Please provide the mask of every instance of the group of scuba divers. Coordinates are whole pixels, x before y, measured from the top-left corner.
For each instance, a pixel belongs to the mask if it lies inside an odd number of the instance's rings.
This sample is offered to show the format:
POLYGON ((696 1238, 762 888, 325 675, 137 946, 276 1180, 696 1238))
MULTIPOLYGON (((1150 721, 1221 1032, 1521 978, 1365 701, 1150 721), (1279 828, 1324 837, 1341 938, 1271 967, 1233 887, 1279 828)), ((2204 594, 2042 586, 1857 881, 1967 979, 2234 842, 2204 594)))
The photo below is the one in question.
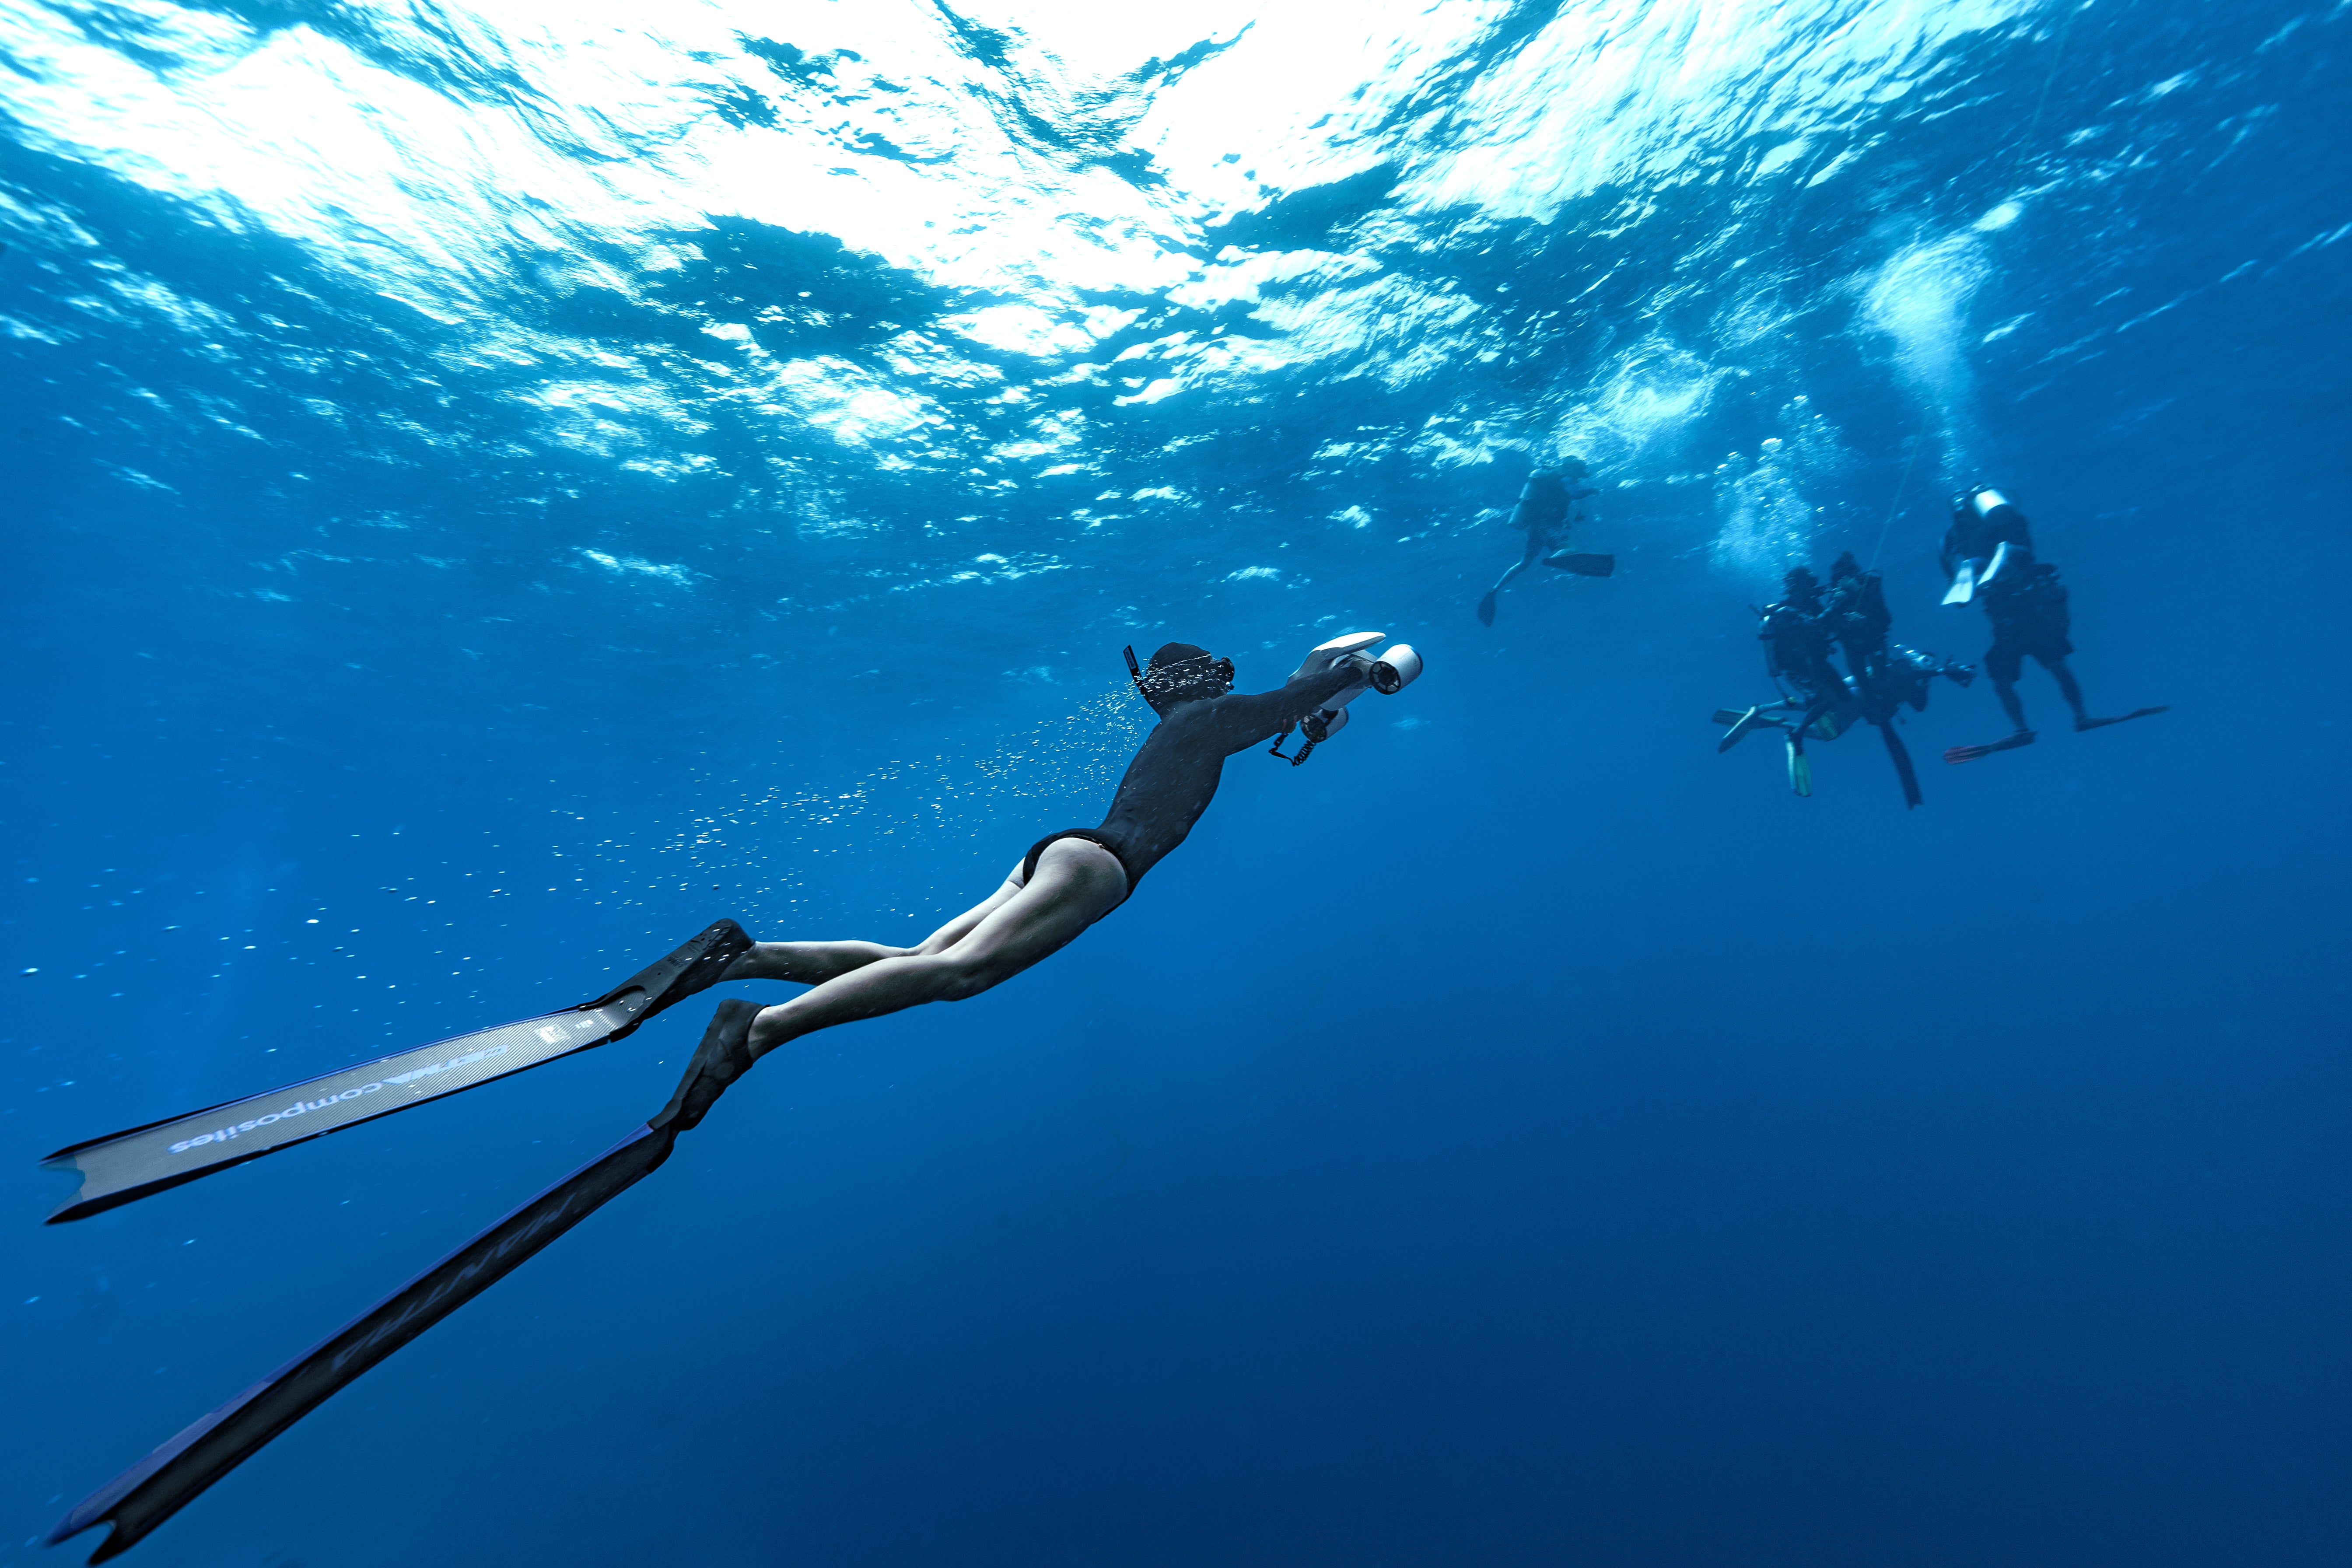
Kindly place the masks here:
MULTIPOLYGON (((51 1532, 52 1542, 102 1523, 113 1527, 90 1561, 123 1552, 295 1421, 659 1166, 733 1083, 769 1052, 820 1029, 987 991, 1045 959, 1129 900, 1144 876, 1184 840, 1218 790, 1225 759, 1271 741, 1272 754, 1297 765, 1346 725, 1350 702, 1366 691, 1394 695, 1421 673, 1420 655, 1375 633, 1354 633, 1319 644, 1278 689, 1238 694, 1234 663, 1192 644, 1169 643, 1129 673, 1159 721, 1134 755, 1100 824, 1050 832, 1029 848, 992 894, 911 947, 854 940, 759 942, 727 919, 615 988, 572 1007, 445 1041, 57 1151, 47 1163, 79 1174, 80 1189, 50 1217, 53 1224, 97 1214, 310 1140, 626 1037, 661 1011, 723 982, 782 981, 807 988, 779 1005, 722 1000, 667 1104, 595 1160, 541 1193, 328 1337, 200 1419, 73 1509, 51 1532)), ((1892 724, 1902 707, 1922 708, 1937 677, 1968 684, 1972 670, 1892 643, 1880 578, 1844 555, 1825 589, 1804 569, 1790 572, 1784 598, 1761 613, 1769 674, 1783 684, 1778 700, 1724 715, 1726 748, 1762 727, 1785 731, 1795 787, 1809 789, 1804 742, 1839 736, 1857 719, 1880 729, 1913 805, 1917 784, 1892 724)), ((1996 628, 1986 668, 2016 730, 2005 740, 1947 753, 1958 763, 2032 741, 2013 687, 2026 656, 2039 659, 2056 678, 2084 730, 2119 721, 2089 717, 2069 672, 2065 594, 2052 568, 2034 560, 2025 518, 1994 490, 1964 493, 1945 551, 1956 601, 1980 600, 1996 628)), ((1529 479, 1514 521, 1528 532, 1525 554, 1477 606, 1490 626, 1501 588, 1536 562, 1582 575, 1610 576, 1614 559, 1565 548, 1585 466, 1573 460, 1529 479)))
MULTIPOLYGON (((1714 721, 1726 726, 1718 753, 1765 728, 1783 731, 1790 787, 1800 796, 1812 794, 1811 770, 1805 742, 1835 740, 1859 721, 1878 730, 1910 808, 1923 802, 1917 774, 1895 725, 1904 708, 1923 711, 1937 677, 1968 687, 1978 668, 1889 641, 1892 621, 1880 573, 1864 568, 1848 551, 1832 564, 1827 587, 1804 565, 1786 572, 1781 600, 1755 612, 1776 699, 1740 710, 1717 710, 1714 721)), ((1972 484, 1958 492, 1939 561, 1950 583, 1944 605, 1980 604, 1994 635, 1981 665, 2013 729, 2000 741, 1948 748, 1947 763, 1969 763, 2035 742, 2016 687, 2028 657, 2051 672, 2081 732, 2167 711, 2159 705, 2110 717, 2091 716, 2066 659, 2073 652, 2067 592, 2054 566, 2036 559, 2026 515, 1996 489, 1972 484)), ((1612 576, 1615 558, 1568 549, 1578 504, 1596 495, 1585 462, 1570 458, 1528 478, 1510 522, 1528 533, 1523 555, 1480 600, 1476 612, 1482 624, 1493 626, 1500 590, 1538 562, 1584 576, 1612 576)))

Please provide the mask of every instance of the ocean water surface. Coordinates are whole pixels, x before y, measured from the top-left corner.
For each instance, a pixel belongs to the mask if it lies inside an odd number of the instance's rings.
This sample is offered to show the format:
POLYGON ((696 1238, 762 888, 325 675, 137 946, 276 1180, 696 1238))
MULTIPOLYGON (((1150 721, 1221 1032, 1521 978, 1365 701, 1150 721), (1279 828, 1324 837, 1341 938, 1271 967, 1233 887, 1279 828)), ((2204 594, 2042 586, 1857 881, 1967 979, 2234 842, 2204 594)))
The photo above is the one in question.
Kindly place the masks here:
POLYGON ((2340 0, 1371 0, 1124 8, 1044 0, 685 2, 5 0, 0 5, 0 391, 8 558, 0 1054, 5 1563, 79 1561, 39 1541, 82 1495, 659 1109, 709 1013, 692 1002, 616 1045, 62 1226, 50 1149, 596 994, 723 915, 761 936, 910 941, 986 894, 1040 834, 1094 823, 1149 722, 1118 650, 1200 642, 1262 690, 1338 631, 1410 638, 1429 671, 1297 768, 1244 752, 1191 841, 1077 943, 994 992, 812 1037, 763 1062, 658 1173, 277 1439, 134 1550, 153 1566, 770 1565, 2323 1565, 2351 1556, 2344 682, 2352 389, 2352 6, 2340 0), (1985 619, 1939 603, 1949 494, 1980 480, 2015 498, 2073 591, 2074 665, 2095 711, 2171 710, 2083 735, 2029 668, 2036 745, 1957 768, 1937 758, 2008 728, 1982 680, 1908 720, 1927 803, 1908 812, 1874 739, 1819 745, 1801 799, 1768 736, 1717 756, 1708 714, 1770 698, 1750 608, 1846 549, 1885 572, 1898 640, 1974 660, 1985 619), (1615 554, 1612 578, 1530 574, 1473 612, 1522 542, 1507 520, 1530 467, 1575 456, 1593 471, 1576 548, 1615 554))

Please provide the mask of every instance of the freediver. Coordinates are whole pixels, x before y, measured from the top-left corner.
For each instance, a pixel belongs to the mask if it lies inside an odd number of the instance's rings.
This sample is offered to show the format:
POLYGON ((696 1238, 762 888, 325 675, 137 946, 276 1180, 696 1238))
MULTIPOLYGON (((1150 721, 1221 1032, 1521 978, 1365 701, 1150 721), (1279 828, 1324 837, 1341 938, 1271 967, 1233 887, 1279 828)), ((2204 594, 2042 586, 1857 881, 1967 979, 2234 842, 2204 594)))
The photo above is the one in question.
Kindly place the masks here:
POLYGON ((1508 525, 1527 531, 1523 558, 1507 569, 1479 602, 1475 611, 1482 625, 1493 626, 1500 590, 1538 562, 1586 577, 1608 577, 1613 574, 1613 555, 1571 552, 1568 548, 1575 505, 1600 493, 1595 488, 1570 488, 1589 476, 1588 467, 1580 458, 1568 458, 1555 468, 1539 468, 1527 479, 1508 525))
POLYGON ((1352 697, 1367 689, 1392 694, 1419 675, 1421 658, 1402 644, 1371 656, 1379 634, 1349 634, 1316 647, 1280 690, 1234 695, 1233 664, 1189 643, 1161 647, 1145 673, 1127 653, 1135 685, 1160 721, 1134 756, 1100 825, 1054 832, 1036 842, 992 895, 909 949, 863 942, 756 942, 732 920, 720 920, 686 945, 594 1001, 332 1072, 287 1088, 72 1146, 50 1157, 53 1167, 79 1171, 83 1188, 51 1221, 83 1217, 351 1125, 621 1037, 672 1004, 728 980, 781 979, 812 987, 780 1006, 731 998, 719 1004, 667 1106, 593 1160, 534 1196, 294 1361, 249 1386, 72 1509, 49 1534, 52 1543, 102 1523, 114 1527, 91 1561, 118 1555, 324 1400, 437 1322, 656 1168, 761 1054, 814 1030, 929 1003, 975 996, 1046 958, 1128 899, 1143 875, 1183 841, 1217 792, 1224 758, 1297 727, 1317 742, 1340 729, 1352 697))
POLYGON ((1759 637, 1765 645, 1767 677, 1795 690, 1797 696, 1754 706, 1741 712, 1719 711, 1717 719, 1730 726, 1718 743, 1718 752, 1727 751, 1758 728, 1785 729, 1790 785, 1796 795, 1811 795, 1811 768, 1802 745, 1807 734, 1829 741, 1843 732, 1855 708, 1855 691, 1830 659, 1833 640, 1819 579, 1805 566, 1797 566, 1784 574, 1783 597, 1759 612, 1759 637))
POLYGON ((1947 535, 1943 563, 1954 575, 1954 587, 1945 603, 1980 601, 1995 635, 1982 664, 2013 731, 1994 742, 1950 747, 1944 755, 1948 763, 1961 763, 2032 743, 2037 735, 2029 726, 2016 687, 2025 658, 2031 657, 2050 672, 2074 715, 2074 729, 2084 731, 2164 712, 2168 705, 2144 707, 2124 714, 2102 718, 2089 714, 2080 687, 2065 661, 2073 652, 2068 593, 2053 565, 2035 561, 2025 515, 1997 490, 1972 485, 1955 496, 1955 521, 1947 535), (1990 548, 1990 555, 1955 553, 1990 548))
MULTIPOLYGON (((1172 642, 1157 650, 1135 684, 1160 721, 1132 760, 1099 826, 1055 831, 1037 841, 994 893, 909 949, 861 941, 755 942, 727 968, 722 981, 772 979, 808 984, 811 989, 780 1005, 751 1010, 748 1003, 724 1003, 672 1104, 688 1110, 706 1089, 713 1097, 761 1054, 816 1030, 931 1003, 976 996, 1050 956, 1128 899, 1144 874, 1182 842, 1217 792, 1224 759, 1330 711, 1330 700, 1370 681, 1382 691, 1402 684, 1390 666, 1360 650, 1379 637, 1360 635, 1317 648, 1281 689, 1251 695, 1233 693, 1234 664, 1194 645, 1172 642)), ((1389 651, 1412 659, 1406 681, 1419 671, 1419 658, 1400 647, 1389 651)))

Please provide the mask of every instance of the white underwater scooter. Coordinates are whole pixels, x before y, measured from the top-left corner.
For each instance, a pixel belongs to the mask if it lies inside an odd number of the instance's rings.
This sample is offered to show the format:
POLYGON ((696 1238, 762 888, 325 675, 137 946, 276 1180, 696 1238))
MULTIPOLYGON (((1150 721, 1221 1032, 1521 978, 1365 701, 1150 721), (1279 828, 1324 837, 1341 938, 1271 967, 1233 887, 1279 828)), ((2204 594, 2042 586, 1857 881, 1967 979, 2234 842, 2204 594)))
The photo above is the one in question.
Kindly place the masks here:
POLYGON ((1305 718, 1298 726, 1303 740, 1295 754, 1286 754, 1281 749, 1292 731, 1286 727, 1270 749, 1270 754, 1299 766, 1305 763, 1315 748, 1342 730, 1349 719, 1348 704, 1368 689, 1392 696, 1417 679, 1423 668, 1423 658, 1409 644, 1396 643, 1376 658, 1367 650, 1386 638, 1383 633, 1351 633, 1332 638, 1313 649, 1291 679, 1295 680, 1317 668, 1344 663, 1355 666, 1360 678, 1305 718))

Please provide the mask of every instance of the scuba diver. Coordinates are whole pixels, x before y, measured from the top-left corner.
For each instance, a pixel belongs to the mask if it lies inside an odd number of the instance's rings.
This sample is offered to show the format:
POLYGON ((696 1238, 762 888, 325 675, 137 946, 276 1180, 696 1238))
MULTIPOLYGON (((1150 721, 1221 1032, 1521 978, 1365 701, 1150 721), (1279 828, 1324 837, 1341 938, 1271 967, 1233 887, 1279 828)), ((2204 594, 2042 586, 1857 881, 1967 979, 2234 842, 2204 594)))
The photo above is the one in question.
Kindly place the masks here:
POLYGON ((1832 584, 1824 611, 1824 622, 1843 653, 1860 716, 1879 731, 1910 808, 1924 801, 1910 756, 1894 725, 1902 707, 1924 712, 1934 679, 1940 675, 1965 688, 1974 679, 1974 668, 1889 641, 1892 615, 1885 604, 1881 574, 1863 569, 1850 551, 1842 553, 1832 568, 1832 584))
POLYGON ((2032 743, 2037 736, 2030 727, 2015 685, 2029 656, 2048 669, 2072 711, 2077 732, 2165 712, 2168 705, 2145 707, 2114 717, 2090 715, 2079 686, 2064 659, 2073 653, 2068 594, 2054 566, 2035 561, 2025 515, 1997 490, 1972 485, 1955 496, 1955 521, 1948 533, 1942 560, 1954 583, 1944 603, 1981 602, 1995 636, 1982 664, 2013 730, 2007 737, 1989 743, 1951 747, 1944 753, 1947 763, 1962 763, 2032 743))
POLYGON ((1798 693, 1741 712, 1719 711, 1717 719, 1731 726, 1717 743, 1720 754, 1759 728, 1785 729, 1790 789, 1801 796, 1811 794, 1811 766, 1802 748, 1807 733, 1824 740, 1835 739, 1852 714, 1853 691, 1829 658, 1833 640, 1825 621, 1821 584, 1810 569, 1799 565, 1784 574, 1783 598, 1758 612, 1760 623, 1757 637, 1765 644, 1767 677, 1798 693))
POLYGON ((1235 695, 1234 663, 1191 644, 1166 644, 1142 670, 1127 649, 1129 676, 1160 721, 1132 759, 1099 826, 1051 832, 1033 845, 994 893, 910 948, 856 941, 758 942, 727 919, 595 1001, 334 1071, 285 1089, 71 1146, 45 1162, 80 1173, 82 1187, 49 1221, 77 1220, 324 1134, 624 1037, 661 1010, 724 981, 783 980, 811 987, 781 1005, 721 1001, 667 1106, 595 1160, 539 1194, 331 1336, 200 1419, 73 1509, 48 1536, 52 1543, 102 1522, 114 1527, 90 1561, 124 1552, 311 1409, 488 1287, 661 1163, 730 1085, 768 1051, 814 1031, 935 1002, 973 997, 1040 963, 1125 901, 1150 869, 1183 842, 1217 792, 1226 757, 1303 728, 1308 741, 1292 763, 1342 727, 1349 701, 1367 689, 1392 695, 1419 676, 1421 657, 1402 643, 1372 656, 1382 634, 1349 634, 1318 646, 1279 690, 1235 695))
POLYGON ((1493 626, 1500 590, 1538 562, 1580 575, 1606 578, 1613 574, 1613 555, 1572 552, 1567 549, 1575 505, 1599 493, 1594 488, 1570 488, 1588 476, 1588 466, 1580 458, 1569 458, 1555 468, 1539 468, 1529 477, 1516 505, 1509 526, 1527 531, 1523 558, 1507 569, 1479 602, 1475 611, 1482 625, 1493 626))
POLYGON ((1805 736, 1835 740, 1858 718, 1878 729, 1910 808, 1922 803, 1915 768, 1894 724, 1903 706, 1924 711, 1934 679, 1940 674, 1965 687, 1975 676, 1972 668, 1889 641, 1891 621, 1879 573, 1864 570, 1849 551, 1833 564, 1827 595, 1810 570, 1798 566, 1785 575, 1783 600, 1760 612, 1769 675, 1796 689, 1800 699, 1716 713, 1716 721, 1729 725, 1717 748, 1725 752, 1759 728, 1787 729, 1790 784, 1797 795, 1811 795, 1811 768, 1802 748, 1805 736), (1843 654, 1847 670, 1841 676, 1829 657, 1833 647, 1843 654))

